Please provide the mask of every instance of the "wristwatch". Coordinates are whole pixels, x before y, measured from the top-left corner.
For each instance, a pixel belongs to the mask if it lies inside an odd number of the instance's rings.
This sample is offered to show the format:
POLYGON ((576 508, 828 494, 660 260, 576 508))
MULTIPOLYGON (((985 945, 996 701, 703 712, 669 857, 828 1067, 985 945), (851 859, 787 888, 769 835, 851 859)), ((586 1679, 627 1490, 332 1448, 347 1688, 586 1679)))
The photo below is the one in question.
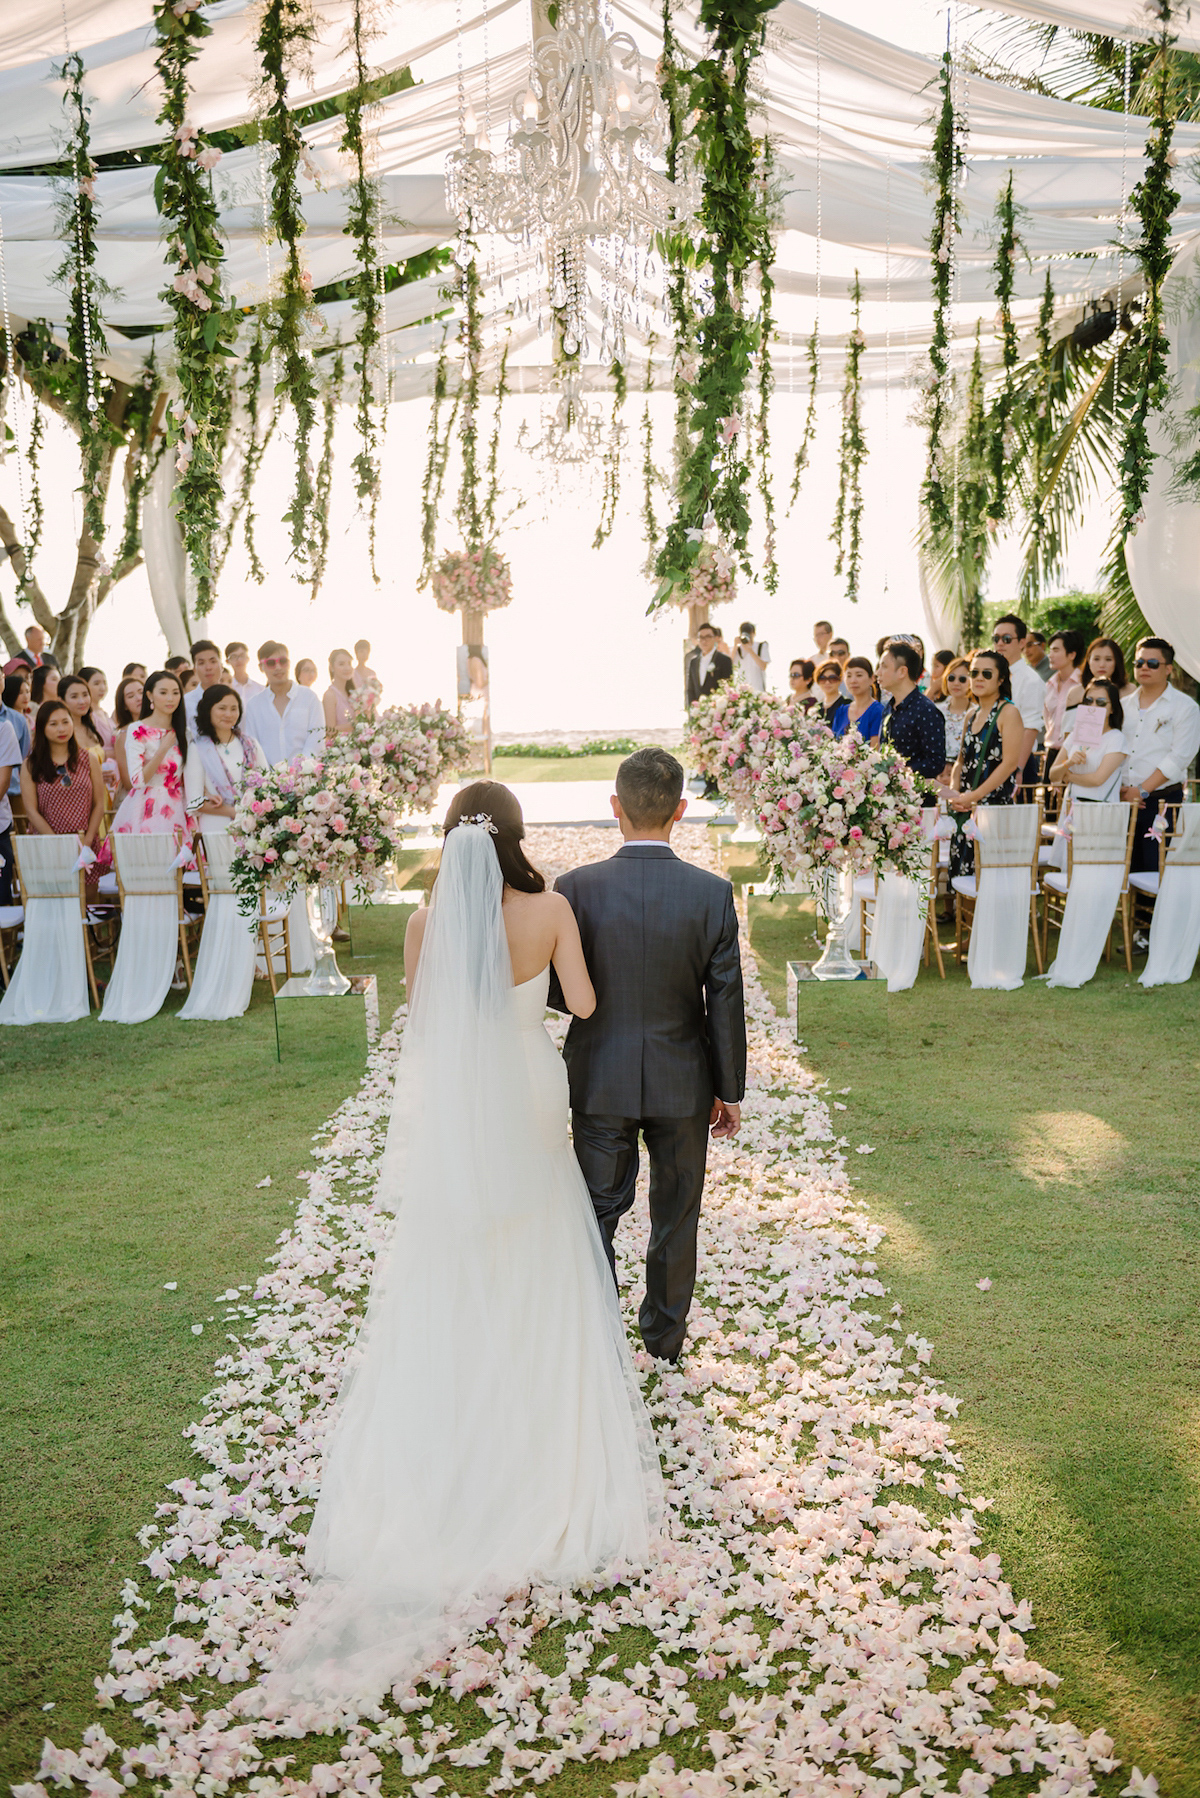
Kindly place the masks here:
POLYGON ((1149 790, 1144 787, 1139 787, 1138 791, 1142 802, 1144 804, 1148 801, 1150 794, 1149 790))

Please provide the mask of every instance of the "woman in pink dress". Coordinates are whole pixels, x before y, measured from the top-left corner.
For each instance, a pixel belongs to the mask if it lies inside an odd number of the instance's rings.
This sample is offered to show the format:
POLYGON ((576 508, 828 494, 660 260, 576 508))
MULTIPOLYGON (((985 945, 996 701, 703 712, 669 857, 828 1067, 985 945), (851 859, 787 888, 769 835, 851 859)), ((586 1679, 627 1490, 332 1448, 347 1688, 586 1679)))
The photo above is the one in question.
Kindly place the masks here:
POLYGON ((155 671, 145 681, 140 721, 128 728, 123 746, 131 788, 113 818, 113 834, 148 834, 177 832, 181 841, 189 834, 184 792, 184 772, 187 745, 186 718, 180 681, 169 671, 155 671))
POLYGON ((355 700, 356 689, 353 677, 354 661, 346 649, 334 649, 328 660, 330 683, 322 699, 327 739, 331 740, 338 735, 349 733, 358 709, 355 700))

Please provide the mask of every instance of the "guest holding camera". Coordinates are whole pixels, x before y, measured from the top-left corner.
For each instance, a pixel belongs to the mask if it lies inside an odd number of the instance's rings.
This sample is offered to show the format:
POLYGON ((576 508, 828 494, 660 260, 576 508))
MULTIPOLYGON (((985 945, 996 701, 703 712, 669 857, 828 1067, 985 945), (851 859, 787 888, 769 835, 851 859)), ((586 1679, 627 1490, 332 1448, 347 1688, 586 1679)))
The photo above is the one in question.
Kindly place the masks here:
POLYGON ((769 644, 764 640, 756 640, 756 628, 753 622, 742 622, 734 647, 733 658, 737 669, 748 686, 755 691, 764 691, 766 686, 766 671, 770 661, 769 644))

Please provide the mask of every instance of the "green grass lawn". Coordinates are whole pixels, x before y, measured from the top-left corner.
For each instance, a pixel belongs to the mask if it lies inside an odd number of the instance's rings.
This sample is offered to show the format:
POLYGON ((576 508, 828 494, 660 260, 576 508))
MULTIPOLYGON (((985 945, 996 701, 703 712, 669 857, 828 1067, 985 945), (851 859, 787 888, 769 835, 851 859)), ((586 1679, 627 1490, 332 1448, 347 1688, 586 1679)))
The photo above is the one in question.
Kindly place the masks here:
POLYGON ((562 757, 505 757, 501 751, 493 754, 493 778, 504 783, 539 781, 565 782, 599 780, 612 781, 624 757, 620 755, 597 755, 562 757))
MULTIPOLYGON (((891 998, 875 983, 805 992, 804 1036, 815 1071, 830 1082, 851 1147, 868 1141, 878 1153, 849 1159, 873 1214, 890 1230, 878 1261, 912 1328, 935 1343, 934 1367, 964 1402, 958 1430, 970 1490, 993 1497, 986 1538, 1040 1624, 1030 1650, 1065 1677, 1059 1706, 1081 1724, 1109 1728, 1125 1761, 1159 1773, 1164 1798, 1200 1798, 1200 1347, 1196 1168, 1197 984, 1145 994, 1115 967, 1082 992, 971 993, 958 970, 891 998)), ((94 1023, 0 1032, 6 1188, 0 1249, 0 1777, 30 1778, 45 1730, 72 1747, 94 1714, 91 1679, 105 1668, 120 1582, 138 1566, 135 1533, 190 1460, 180 1432, 195 1418, 223 1342, 217 1294, 255 1279, 288 1219, 311 1134, 357 1084, 365 1057, 362 1001, 309 1001, 282 1008, 283 1062, 277 1065, 270 998, 257 986, 250 1013, 236 1024, 181 1026, 172 1011, 134 1030, 94 1023)), ((377 971, 384 1020, 401 996, 402 907, 355 912, 355 971, 377 971)), ((787 959, 809 953, 796 901, 752 901, 753 944, 778 1002, 787 959)), ((606 1795, 622 1767, 568 1769, 563 1790, 606 1795)), ((427 881, 429 857, 405 857, 407 878, 427 881)))

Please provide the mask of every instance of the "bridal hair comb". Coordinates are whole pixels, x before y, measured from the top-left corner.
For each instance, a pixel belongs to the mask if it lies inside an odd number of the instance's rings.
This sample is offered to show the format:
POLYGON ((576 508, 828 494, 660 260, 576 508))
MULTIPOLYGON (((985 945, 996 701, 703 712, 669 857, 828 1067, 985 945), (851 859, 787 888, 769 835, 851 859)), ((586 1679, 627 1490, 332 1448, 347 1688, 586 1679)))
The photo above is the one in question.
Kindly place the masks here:
POLYGON ((457 822, 459 826, 468 825, 485 830, 492 835, 498 835, 498 828, 494 823, 490 815, 482 812, 469 817, 461 817, 457 822))

